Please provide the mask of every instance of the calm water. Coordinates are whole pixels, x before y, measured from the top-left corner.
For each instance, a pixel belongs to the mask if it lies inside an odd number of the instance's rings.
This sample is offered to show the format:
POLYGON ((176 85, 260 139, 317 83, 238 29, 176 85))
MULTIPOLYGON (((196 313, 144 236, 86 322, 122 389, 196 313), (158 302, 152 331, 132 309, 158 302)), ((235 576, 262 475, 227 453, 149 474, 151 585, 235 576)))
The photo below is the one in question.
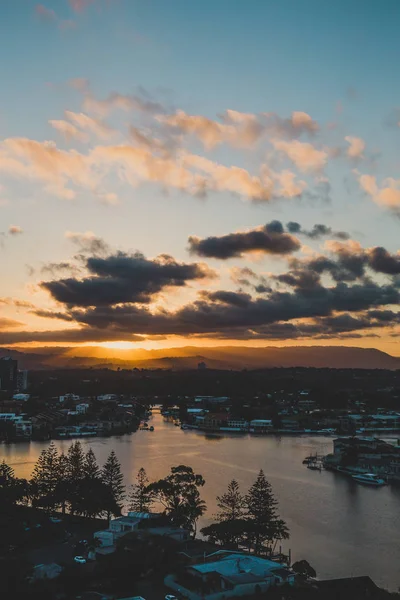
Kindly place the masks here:
MULTIPOLYGON (((215 496, 224 492, 230 479, 236 478, 245 492, 252 483, 260 468, 264 469, 279 502, 280 514, 287 522, 292 536, 284 545, 285 550, 292 549, 293 560, 305 558, 314 566, 320 578, 368 575, 379 585, 396 591, 400 585, 400 547, 398 530, 400 513, 400 487, 388 486, 378 489, 364 487, 338 474, 330 472, 313 472, 302 465, 302 459, 310 453, 329 453, 332 447, 332 438, 314 437, 282 437, 218 436, 208 437, 193 431, 182 431, 156 413, 151 422, 155 428, 154 433, 139 431, 134 434, 113 438, 82 440, 84 446, 92 446, 99 463, 103 463, 111 449, 115 450, 122 465, 127 484, 133 480, 138 469, 143 466, 152 480, 164 476, 172 465, 187 464, 203 475, 207 481, 202 493, 208 505, 208 512, 201 524, 206 524, 216 510, 215 496)), ((18 476, 29 477, 39 453, 48 444, 36 443, 0 446, 0 458, 12 465, 18 476)), ((56 441, 58 448, 66 450, 71 442, 56 441)))

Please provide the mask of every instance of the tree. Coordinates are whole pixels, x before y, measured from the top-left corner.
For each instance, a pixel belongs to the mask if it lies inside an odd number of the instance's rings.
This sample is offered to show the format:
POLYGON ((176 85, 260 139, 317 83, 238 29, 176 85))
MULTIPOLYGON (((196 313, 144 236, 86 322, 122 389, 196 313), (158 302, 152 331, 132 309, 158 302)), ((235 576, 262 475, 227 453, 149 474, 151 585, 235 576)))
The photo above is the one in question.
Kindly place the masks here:
POLYGON ((111 493, 111 497, 113 501, 113 507, 109 505, 105 509, 107 513, 107 519, 110 520, 110 514, 116 515, 121 513, 122 503, 125 497, 125 487, 121 470, 121 466, 115 453, 114 450, 112 450, 105 463, 101 471, 101 479, 105 486, 111 493))
POLYGON ((82 504, 82 482, 84 478, 84 470, 85 456, 80 442, 78 441, 72 443, 68 450, 67 457, 67 495, 70 513, 73 514, 80 512, 82 504))
POLYGON ((237 548, 245 530, 246 523, 244 519, 246 503, 245 499, 240 492, 239 485, 237 481, 233 479, 229 484, 227 492, 221 496, 217 496, 217 505, 220 510, 215 516, 217 522, 203 529, 202 533, 208 537, 211 541, 232 546, 237 548))
POLYGON ((14 471, 4 460, 0 465, 0 505, 3 511, 8 507, 13 506, 22 500, 26 493, 27 482, 23 479, 19 479, 15 477, 14 471))
POLYGON ((55 510, 59 503, 57 495, 57 487, 60 481, 59 458, 57 449, 52 441, 48 448, 42 451, 35 465, 31 480, 33 494, 36 504, 48 510, 55 510))
POLYGON ((142 512, 149 513, 154 500, 154 493, 149 488, 149 481, 145 470, 143 467, 139 469, 136 479, 136 483, 131 486, 131 491, 129 497, 129 510, 135 512, 142 512))
POLYGON ((59 503, 61 507, 63 515, 65 514, 69 490, 70 489, 69 480, 69 463, 68 458, 63 451, 59 456, 58 461, 58 481, 56 485, 55 493, 57 504, 59 503))
POLYGON ((292 565, 293 570, 303 579, 316 578, 317 575, 315 569, 305 560, 301 560, 296 562, 292 565))
POLYGON ((199 474, 195 474, 192 468, 184 465, 180 465, 175 467, 171 467, 171 473, 163 479, 153 483, 149 486, 149 490, 154 493, 156 498, 164 507, 166 513, 177 526, 183 526, 195 534, 196 530, 196 525, 198 518, 204 514, 206 510, 206 504, 200 497, 199 490, 205 483, 204 478, 199 474))
POLYGON ((278 540, 286 539, 290 536, 285 522, 279 518, 277 511, 277 502, 272 492, 272 486, 267 480, 261 469, 256 480, 246 496, 246 510, 247 532, 249 547, 251 546, 256 554, 263 550, 272 551, 278 540))

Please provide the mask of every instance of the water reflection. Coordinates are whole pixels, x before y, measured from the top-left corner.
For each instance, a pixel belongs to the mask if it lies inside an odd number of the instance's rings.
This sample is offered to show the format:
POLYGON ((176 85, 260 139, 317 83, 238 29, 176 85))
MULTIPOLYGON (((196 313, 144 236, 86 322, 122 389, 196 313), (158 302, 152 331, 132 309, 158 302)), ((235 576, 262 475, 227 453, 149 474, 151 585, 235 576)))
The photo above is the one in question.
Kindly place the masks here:
MULTIPOLYGON (((230 479, 236 478, 245 492, 252 484, 260 468, 264 469, 278 499, 281 516, 288 522, 292 538, 284 546, 285 550, 291 547, 294 560, 305 558, 313 565, 320 577, 334 577, 369 575, 379 584, 395 590, 400 584, 399 568, 400 552, 396 531, 400 510, 400 488, 389 486, 378 489, 364 487, 338 473, 310 471, 301 462, 306 455, 328 453, 332 447, 332 438, 314 437, 266 437, 206 435, 193 431, 182 431, 171 422, 165 422, 160 415, 154 415, 152 422, 155 432, 139 431, 135 434, 116 437, 82 440, 85 447, 91 446, 102 464, 113 447, 122 465, 127 485, 131 483, 140 467, 145 467, 151 480, 165 475, 173 465, 187 464, 206 478, 206 484, 201 492, 208 505, 208 511, 200 526, 207 524, 216 510, 215 496, 223 493, 230 479)), ((0 446, 0 460, 4 459, 13 466, 19 476, 29 477, 39 453, 48 444, 42 443, 0 446)), ((67 451, 70 441, 57 441, 58 449, 67 451)))

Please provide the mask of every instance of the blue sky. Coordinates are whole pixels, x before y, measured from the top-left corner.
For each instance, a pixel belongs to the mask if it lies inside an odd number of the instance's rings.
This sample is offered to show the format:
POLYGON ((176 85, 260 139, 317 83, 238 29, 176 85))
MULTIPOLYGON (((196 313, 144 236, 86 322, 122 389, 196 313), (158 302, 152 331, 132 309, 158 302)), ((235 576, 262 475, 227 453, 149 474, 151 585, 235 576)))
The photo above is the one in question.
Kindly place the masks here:
MULTIPOLYGON (((309 231, 316 222, 347 233, 354 244, 346 252, 367 253, 371 247, 384 246, 397 261, 398 231, 399 125, 400 82, 398 76, 400 4, 396 1, 246 1, 80 0, 4 1, 0 7, 0 49, 5 60, 1 61, 0 143, 5 163, 0 169, 0 212, 3 262, 3 326, 5 343, 13 343, 13 334, 22 330, 41 331, 87 326, 70 315, 66 321, 37 316, 41 308, 55 311, 71 309, 40 286, 48 278, 87 277, 84 260, 76 256, 79 241, 70 234, 90 232, 108 243, 108 253, 140 251, 151 259, 164 252, 186 263, 201 260, 188 252, 188 236, 204 238, 262 227, 273 220, 298 222, 309 231), (128 131, 131 125, 154 140, 173 146, 169 166, 192 161, 187 176, 206 177, 207 194, 194 193, 193 186, 171 184, 170 176, 143 175, 140 166, 111 158, 111 148, 135 145, 128 131), (208 118, 213 124, 237 127, 226 112, 229 108, 263 122, 268 135, 248 144, 225 138, 206 144, 199 130, 188 132, 189 123, 172 124, 176 111, 208 118), (271 198, 256 198, 240 188, 230 172, 218 178, 217 165, 242 168, 250 177, 265 177, 265 169, 272 170, 275 187, 280 173, 289 170, 302 189, 298 194, 271 193, 271 198), (159 104, 160 111, 112 108, 87 103, 112 98, 113 94, 159 104), (308 115, 317 128, 277 133, 270 123, 290 118, 295 111, 308 115), (324 165, 296 163, 290 151, 311 152, 323 153, 312 157, 324 165), (61 167, 63 152, 82 155, 84 166, 61 167), (38 153, 51 144, 59 153, 56 167, 42 155, 38 164, 38 153), (89 116, 91 124, 74 121, 74 133, 59 130, 71 123, 71 114, 89 116), (192 164, 194 155, 212 161, 212 173, 192 164), (48 263, 71 263, 69 272, 45 270, 48 263), (15 307, 9 297, 32 303, 34 308, 15 307), (348 135, 361 141, 350 157, 348 135), (95 133, 86 127, 107 127, 111 134, 95 133), (87 80, 79 89, 70 82, 78 78, 87 80), (23 230, 8 233, 11 224, 23 230)), ((232 277, 232 268, 249 267, 266 280, 294 268, 285 255, 253 250, 227 260, 202 257, 218 276, 206 283, 207 289, 226 289, 255 297, 253 288, 241 289, 232 277)), ((328 338, 296 334, 294 338, 277 337, 278 343, 326 343, 377 345, 398 354, 395 321, 387 331, 374 326, 374 336, 357 328, 358 339, 342 331, 328 338)), ((197 281, 172 289, 168 286, 152 299, 153 313, 161 306, 175 310, 197 300, 205 282, 197 281)), ((304 262, 312 253, 339 256, 343 249, 328 244, 329 238, 302 238, 300 257, 304 262)), ((363 282, 372 277, 380 284, 387 284, 387 272, 362 273, 363 282)), ((134 331, 120 330, 112 339, 129 340, 134 331)), ((272 333, 256 332, 257 342, 274 340, 272 333)), ((324 271, 321 281, 325 287, 338 284, 324 271)), ((220 339, 229 339, 217 326, 207 333, 220 339)), ((160 158, 153 145, 150 158, 160 158)), ((251 341, 251 335, 240 332, 239 337, 251 341)), ((164 343, 181 343, 176 336, 164 343)))

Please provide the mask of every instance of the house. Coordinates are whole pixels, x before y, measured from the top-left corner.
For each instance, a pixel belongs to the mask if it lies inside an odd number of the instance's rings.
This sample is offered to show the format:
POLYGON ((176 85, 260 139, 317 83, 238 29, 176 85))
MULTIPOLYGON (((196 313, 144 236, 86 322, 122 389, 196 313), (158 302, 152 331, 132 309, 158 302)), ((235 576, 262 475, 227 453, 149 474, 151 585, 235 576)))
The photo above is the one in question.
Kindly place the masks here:
POLYGON ((14 422, 16 436, 19 438, 23 438, 27 439, 31 438, 32 434, 32 421, 21 416, 21 417, 14 422))
POLYGON ((97 396, 97 401, 104 402, 114 402, 118 401, 119 398, 118 395, 114 394, 103 394, 105 395, 101 395, 97 396))
POLYGON ((59 396, 59 402, 62 403, 70 401, 75 402, 79 402, 80 398, 80 396, 72 393, 67 393, 67 394, 59 396))
POLYGON ((101 542, 101 546, 97 550, 99 553, 104 554, 114 551, 116 543, 122 537, 133 532, 139 537, 148 536, 160 536, 168 538, 178 542, 184 542, 190 539, 190 532, 184 529, 171 525, 170 521, 163 515, 158 513, 147 513, 130 511, 127 516, 122 516, 111 521, 108 529, 96 532, 93 536, 101 542))
POLYGON ((272 420, 262 419, 257 419, 250 421, 249 428, 249 429, 251 433, 263 433, 273 428, 273 425, 272 420))
POLYGON ((209 413, 204 416, 203 425, 204 429, 215 430, 219 429, 221 427, 226 427, 228 420, 228 413, 209 413))
POLYGON ((250 596, 265 592, 271 587, 287 583, 293 586, 295 579, 295 573, 289 569, 273 561, 255 556, 237 552, 228 552, 221 550, 210 556, 202 562, 188 566, 178 576, 172 575, 167 576, 164 582, 166 586, 182 595, 190 600, 219 600, 242 596, 250 596))
POLYGON ((30 394, 21 393, 17 393, 12 396, 12 399, 16 401, 22 401, 24 402, 29 400, 30 398, 30 394))
POLYGON ((227 423, 227 427, 231 429, 233 429, 241 431, 248 431, 249 426, 249 422, 244 420, 245 419, 240 419, 230 418, 227 423))
POLYGON ((140 522, 140 518, 135 517, 131 516, 122 516, 115 519, 111 520, 109 528, 114 534, 122 534, 137 530, 140 522))

